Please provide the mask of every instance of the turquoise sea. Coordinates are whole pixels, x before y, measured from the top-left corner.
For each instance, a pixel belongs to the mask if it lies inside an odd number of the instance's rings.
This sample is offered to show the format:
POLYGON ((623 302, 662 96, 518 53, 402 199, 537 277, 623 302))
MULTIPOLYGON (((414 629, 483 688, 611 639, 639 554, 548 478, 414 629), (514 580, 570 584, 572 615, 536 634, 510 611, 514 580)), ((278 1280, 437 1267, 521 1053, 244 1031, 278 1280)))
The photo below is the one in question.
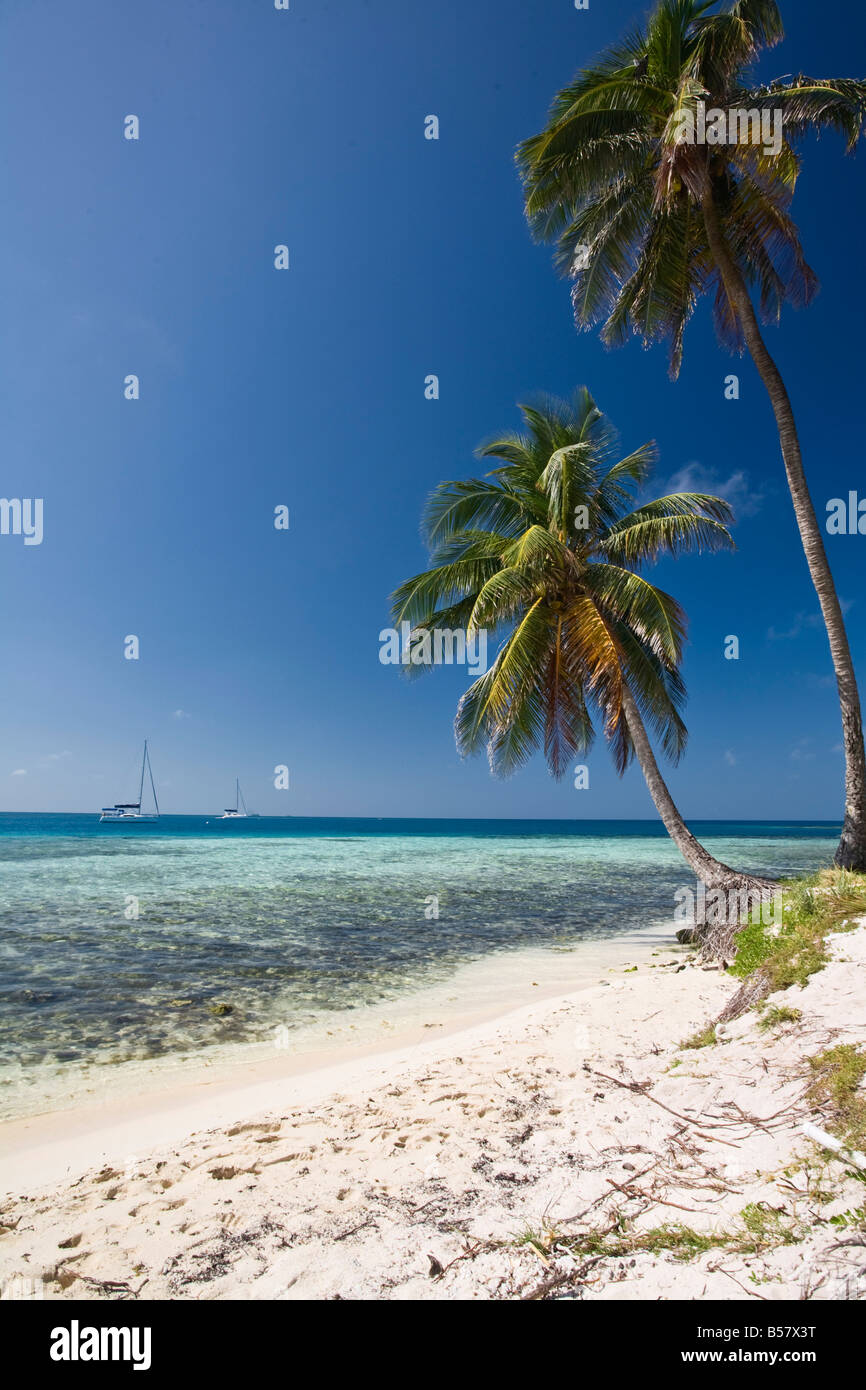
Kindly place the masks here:
MULTIPOLYGON (((420 984, 436 983, 470 960, 529 947, 559 949, 667 920, 673 928, 674 893, 694 879, 657 822, 275 819, 221 822, 198 817, 163 817, 158 823, 131 827, 100 824, 93 815, 2 815, 0 823, 0 1088, 45 1075, 92 1068, 265 1039, 277 1023, 291 1029, 397 997, 420 984)), ((839 826, 827 823, 694 822, 691 828, 715 855, 736 866, 776 875, 811 870, 831 861, 839 826)))

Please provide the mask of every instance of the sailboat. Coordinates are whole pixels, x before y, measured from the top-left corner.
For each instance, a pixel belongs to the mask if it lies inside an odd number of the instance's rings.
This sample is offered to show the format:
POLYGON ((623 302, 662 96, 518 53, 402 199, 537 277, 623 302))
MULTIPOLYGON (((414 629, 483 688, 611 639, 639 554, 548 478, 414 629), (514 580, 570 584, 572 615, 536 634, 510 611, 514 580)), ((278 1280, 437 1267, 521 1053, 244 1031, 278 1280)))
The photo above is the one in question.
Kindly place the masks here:
POLYGON ((129 823, 153 822, 159 819, 159 811, 147 741, 145 740, 142 761, 138 803, 117 803, 113 806, 101 808, 100 822, 129 823), (142 812, 143 791, 146 768, 149 774, 151 789, 153 794, 154 812, 142 812))
POLYGON ((241 789, 240 790, 239 779, 236 779, 236 785, 235 806, 231 808, 225 808, 223 813, 220 819, 235 819, 248 818, 248 813, 241 789))

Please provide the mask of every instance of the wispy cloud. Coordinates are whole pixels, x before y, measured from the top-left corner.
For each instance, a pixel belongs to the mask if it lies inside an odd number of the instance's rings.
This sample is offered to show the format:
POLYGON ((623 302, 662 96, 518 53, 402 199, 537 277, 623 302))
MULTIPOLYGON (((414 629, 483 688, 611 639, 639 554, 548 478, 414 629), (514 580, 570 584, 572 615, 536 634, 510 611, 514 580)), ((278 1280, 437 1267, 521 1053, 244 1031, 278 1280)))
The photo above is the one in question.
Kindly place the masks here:
POLYGON ((799 636, 803 631, 819 627, 822 621, 820 613, 798 612, 795 617, 790 628, 781 631, 773 626, 768 629, 767 635, 770 641, 778 641, 791 640, 799 636))
POLYGON ((816 753, 809 748, 812 743, 811 737, 806 737, 799 740, 790 753, 790 759, 797 762, 814 760, 816 753))
POLYGON ((11 776, 27 776, 27 770, 22 768, 12 770, 11 776))
POLYGON ((736 521, 753 516, 759 511, 764 499, 764 494, 756 489, 745 470, 738 469, 726 477, 722 474, 697 462, 691 462, 672 475, 663 488, 663 492, 701 492, 719 496, 730 504, 736 521))
MULTIPOLYGON (((771 640, 791 640, 797 637, 804 631, 817 629, 823 627, 823 617, 819 610, 812 611, 801 611, 796 614, 790 628, 781 631, 772 626, 768 630, 767 637, 771 640)), ((840 598, 840 607, 843 614, 847 614, 853 606, 854 600, 840 598)), ((828 683, 832 684, 834 678, 830 677, 828 683)))
POLYGON ((186 719, 191 717, 188 712, 187 712, 182 709, 176 709, 173 713, 172 717, 179 720, 186 719))
POLYGON ((727 764, 732 767, 736 765, 738 760, 733 750, 727 749, 724 754, 724 757, 727 764))

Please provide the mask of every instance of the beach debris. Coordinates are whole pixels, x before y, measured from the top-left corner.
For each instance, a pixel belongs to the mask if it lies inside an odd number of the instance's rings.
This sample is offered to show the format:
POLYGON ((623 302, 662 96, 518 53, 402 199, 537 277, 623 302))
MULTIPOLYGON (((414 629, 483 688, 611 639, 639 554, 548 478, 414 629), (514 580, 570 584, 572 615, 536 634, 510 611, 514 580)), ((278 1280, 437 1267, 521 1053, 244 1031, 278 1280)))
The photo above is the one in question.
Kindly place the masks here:
POLYGON ((280 1129, 280 1123, 276 1122, 248 1122, 233 1126, 225 1131, 227 1137, 233 1137, 240 1134, 250 1133, 257 1131, 268 1134, 280 1129))
POLYGON ((234 1012, 234 1006, 230 1004, 221 1002, 210 1006, 209 1012, 216 1017, 221 1017, 229 1015, 234 1012))
POLYGON ((849 1149, 844 1143, 821 1128, 809 1122, 804 1122, 801 1126, 801 1131, 809 1138, 823 1147, 836 1152, 847 1151, 855 1165, 861 1169, 866 1170, 866 1154, 854 1149, 849 1149))
POLYGON ((96 1183, 103 1183, 122 1176, 120 1171, 109 1166, 106 1166, 97 1174, 93 1180, 96 1183))

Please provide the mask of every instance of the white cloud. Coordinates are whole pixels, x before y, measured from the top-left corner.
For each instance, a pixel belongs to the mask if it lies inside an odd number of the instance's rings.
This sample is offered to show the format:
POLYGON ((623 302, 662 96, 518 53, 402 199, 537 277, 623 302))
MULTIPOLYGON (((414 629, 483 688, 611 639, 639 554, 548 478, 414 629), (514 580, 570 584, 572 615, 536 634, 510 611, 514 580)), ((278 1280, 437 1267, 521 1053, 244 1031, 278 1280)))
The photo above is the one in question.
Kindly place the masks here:
POLYGON ((769 640, 790 640, 798 637, 804 629, 813 629, 819 627, 822 621, 820 613, 809 613, 802 611, 796 614, 789 629, 780 631, 771 625, 767 634, 769 640))
POLYGON ((176 709, 173 713, 172 717, 179 720, 184 719, 191 717, 187 712, 182 709, 176 709))
POLYGON ((790 759, 796 761, 805 761, 814 760, 815 756, 814 751, 810 751, 809 746, 812 742, 811 737, 806 737, 799 740, 790 753, 790 759))
POLYGON ((745 471, 740 468, 725 478, 713 469, 706 468, 698 462, 691 462, 674 474, 663 487, 662 492, 702 492, 723 498, 732 508, 735 520, 753 516, 759 511, 764 499, 764 495, 756 490, 745 471))
POLYGON ((15 770, 9 775, 14 776, 26 776, 28 770, 21 768, 15 770))
POLYGON ((724 754, 724 757, 729 766, 735 766, 737 762, 737 757, 731 749, 727 749, 724 754))
MULTIPOLYGON (((796 614, 793 620, 792 625, 788 630, 780 631, 771 626, 768 630, 767 636, 771 640, 789 640, 798 637, 804 629, 812 630, 823 627, 823 616, 819 610, 809 612, 801 611, 796 614)), ((840 607, 844 616, 852 608, 854 600, 839 598, 840 607)), ((827 684, 834 684, 834 677, 825 678, 827 684)))

